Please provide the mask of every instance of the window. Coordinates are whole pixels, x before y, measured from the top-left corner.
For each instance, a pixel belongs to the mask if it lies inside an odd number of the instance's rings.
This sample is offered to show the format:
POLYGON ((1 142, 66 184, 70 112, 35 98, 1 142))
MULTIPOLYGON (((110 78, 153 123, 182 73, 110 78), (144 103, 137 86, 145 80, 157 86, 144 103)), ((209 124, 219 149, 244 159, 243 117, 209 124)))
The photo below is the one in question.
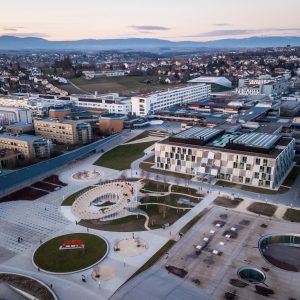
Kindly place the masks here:
POLYGON ((245 181, 246 184, 249 184, 250 182, 250 178, 246 178, 245 181))
POLYGON ((260 165, 260 161, 262 161, 258 158, 256 158, 256 165, 260 165))
POLYGON ((254 178, 259 179, 259 173, 257 172, 254 173, 254 178))
POLYGON ((251 165, 249 164, 246 165, 246 170, 251 170, 251 165))

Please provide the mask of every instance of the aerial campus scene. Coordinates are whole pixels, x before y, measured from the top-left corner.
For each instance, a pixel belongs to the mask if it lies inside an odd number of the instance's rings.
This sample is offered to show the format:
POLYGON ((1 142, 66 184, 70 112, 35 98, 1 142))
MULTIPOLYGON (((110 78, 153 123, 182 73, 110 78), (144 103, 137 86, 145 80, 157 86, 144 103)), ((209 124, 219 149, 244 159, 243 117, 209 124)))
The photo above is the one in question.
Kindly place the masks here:
POLYGON ((229 300, 300 300, 300 0, 186 0, 159 0, 61 1, 10 0, 2 2, 0 8, 0 300, 229 300))

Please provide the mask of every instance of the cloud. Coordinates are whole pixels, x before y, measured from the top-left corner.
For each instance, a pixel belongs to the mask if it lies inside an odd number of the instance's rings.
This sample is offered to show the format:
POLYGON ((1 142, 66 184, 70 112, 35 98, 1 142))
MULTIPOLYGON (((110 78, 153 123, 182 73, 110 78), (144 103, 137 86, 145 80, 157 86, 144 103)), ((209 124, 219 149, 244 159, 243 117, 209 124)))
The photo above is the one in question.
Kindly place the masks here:
POLYGON ((196 35, 184 36, 187 37, 213 37, 232 36, 244 36, 257 34, 261 35, 266 34, 285 34, 285 35, 289 34, 293 34, 300 35, 300 28, 262 28, 258 29, 237 29, 219 30, 215 30, 197 34, 196 35))
POLYGON ((163 31, 170 30, 170 28, 162 26, 145 25, 132 25, 128 27, 130 28, 141 31, 163 31))
POLYGON ((20 30, 18 29, 23 29, 24 27, 19 26, 15 27, 11 27, 3 26, 2 29, 4 31, 10 31, 14 32, 20 30))
POLYGON ((50 36, 46 33, 29 32, 25 32, 19 33, 21 32, 17 32, 15 33, 3 33, 3 35, 19 37, 34 37, 43 38, 48 37, 50 36))
POLYGON ((231 26, 234 24, 226 23, 215 23, 211 25, 216 26, 222 27, 225 26, 231 26))

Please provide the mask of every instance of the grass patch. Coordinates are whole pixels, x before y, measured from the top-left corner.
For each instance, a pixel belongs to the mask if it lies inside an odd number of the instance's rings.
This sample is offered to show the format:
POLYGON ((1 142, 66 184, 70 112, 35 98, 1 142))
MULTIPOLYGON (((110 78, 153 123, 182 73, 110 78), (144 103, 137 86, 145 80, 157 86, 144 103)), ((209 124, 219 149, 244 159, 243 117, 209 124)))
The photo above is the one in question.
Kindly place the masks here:
MULTIPOLYGON (((135 94, 145 93, 157 90, 167 89, 176 85, 162 84, 158 83, 155 76, 125 76, 121 77, 111 77, 95 78, 91 80, 87 80, 83 78, 75 78, 70 81, 84 91, 80 91, 70 84, 64 85, 59 86, 70 93, 82 93, 87 92, 94 93, 96 90, 100 93, 108 93, 113 92, 118 93, 125 96, 131 96, 135 94), (143 82, 148 80, 152 82, 149 84, 143 82)), ((182 86, 182 84, 177 84, 178 86, 182 86)))
POLYGON ((99 230, 109 231, 116 232, 125 232, 144 231, 146 230, 144 226, 146 220, 144 216, 140 215, 136 216, 131 215, 133 216, 127 216, 123 218, 105 222, 102 222, 98 220, 81 220, 78 224, 89 228, 99 230))
POLYGON ((143 163, 150 163, 154 164, 155 162, 155 155, 151 156, 144 160, 143 163))
POLYGON ((177 241, 171 240, 169 240, 166 244, 157 251, 148 261, 131 276, 128 280, 128 281, 134 278, 134 277, 147 270, 151 267, 164 255, 173 247, 176 242, 177 241))
POLYGON ((143 185, 144 183, 143 190, 144 190, 156 192, 168 192, 170 184, 157 181, 151 180, 150 180, 144 179, 146 180, 142 180, 143 185))
POLYGON ((149 131, 145 131, 135 137, 131 139, 126 142, 127 143, 141 139, 145 138, 149 136, 149 131))
POLYGON ((153 145, 153 142, 147 142, 145 143, 122 145, 117 147, 103 154, 94 164, 95 165, 104 167, 118 170, 122 170, 129 169, 132 162, 142 157, 145 149, 153 145))
POLYGON ((61 206, 72 206, 73 204, 77 198, 88 190, 89 190, 90 187, 89 187, 82 189, 74 193, 68 197, 62 202, 61 206))
POLYGON ((281 186, 278 190, 273 190, 262 188, 251 186, 250 186, 224 181, 218 180, 215 185, 232 188, 238 189, 246 191, 258 193, 263 194, 271 194, 269 195, 283 194, 289 191, 289 188, 281 186))
POLYGON ((52 272, 60 272, 60 273, 77 271, 90 266, 94 264, 102 258, 106 254, 107 248, 106 242, 101 238, 97 236, 85 233, 76 233, 72 234, 69 234, 57 237, 50 240, 41 245, 34 254, 33 259, 37 266, 44 270, 52 272), (66 240, 82 240, 85 246, 84 249, 60 250, 58 249, 66 240))
POLYGON ((223 197, 218 197, 214 200, 214 204, 216 204, 216 205, 228 208, 235 208, 244 200, 240 198, 229 199, 231 198, 223 197))
POLYGON ((277 206, 271 204, 256 202, 255 202, 251 204, 247 207, 248 212, 249 211, 257 214, 264 215, 269 217, 273 216, 277 208, 277 206))
POLYGON ((197 192, 197 190, 193 188, 181 186, 176 185, 172 185, 171 190, 171 191, 175 193, 179 193, 186 194, 198 197, 200 196, 197 192))
MULTIPOLYGON (((21 289, 26 292, 27 292, 33 296, 34 296, 34 299, 53 300, 55 300, 53 296, 47 288, 40 283, 35 280, 25 276, 11 274, 7 274, 3 273, 5 274, 0 274, 0 283, 4 282, 21 289)), ((6 298, 2 298, 1 296, 1 299, 8 299, 6 298)))
POLYGON ((284 181, 282 185, 290 187, 294 184, 294 182, 297 178, 300 173, 300 167, 295 166, 295 167, 292 168, 292 169, 284 181))
POLYGON ((285 213, 283 217, 284 219, 289 221, 294 222, 300 223, 300 210, 288 208, 285 213))
POLYGON ((192 219, 183 227, 182 228, 180 231, 181 232, 184 234, 190 230, 206 213, 208 210, 207 208, 205 209, 192 219))
POLYGON ((162 228, 164 224, 168 224, 172 225, 174 223, 190 210, 179 210, 171 208, 161 205, 149 205, 147 206, 139 206, 139 208, 146 212, 148 214, 149 218, 149 222, 148 224, 149 228, 154 229, 162 228))
POLYGON ((141 199, 141 202, 144 203, 159 203, 166 204, 177 207, 186 207, 188 206, 193 207, 193 205, 183 204, 178 204, 178 202, 180 199, 184 199, 188 200, 192 203, 198 204, 200 202, 200 198, 189 197, 188 195, 184 195, 174 194, 170 193, 172 194, 161 196, 146 196, 141 199))
POLYGON ((141 162, 139 166, 142 170, 153 173, 161 175, 171 176, 174 177, 186 179, 191 179, 194 177, 191 175, 185 174, 168 171, 163 170, 154 168, 150 168, 155 165, 153 164, 141 162))

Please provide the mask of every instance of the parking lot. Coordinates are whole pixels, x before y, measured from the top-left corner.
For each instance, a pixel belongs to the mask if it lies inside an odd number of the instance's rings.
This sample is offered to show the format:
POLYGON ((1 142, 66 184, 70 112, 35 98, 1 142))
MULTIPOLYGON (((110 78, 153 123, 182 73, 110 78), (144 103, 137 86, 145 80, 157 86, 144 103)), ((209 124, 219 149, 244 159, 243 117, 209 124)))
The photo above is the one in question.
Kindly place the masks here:
POLYGON ((269 264, 261 255, 257 247, 257 243, 261 235, 279 232, 292 232, 299 233, 299 230, 295 232, 295 225, 286 222, 259 216, 236 212, 223 208, 217 207, 213 207, 190 231, 182 237, 160 262, 160 267, 174 277, 172 268, 175 268, 176 277, 183 277, 184 282, 188 282, 193 284, 199 288, 201 292, 213 299, 266 299, 263 293, 267 293, 271 299, 298 299, 299 293, 300 273, 288 272, 279 269, 269 264), (261 270, 266 274, 266 285, 262 284, 258 285, 258 289, 255 284, 247 284, 238 277, 237 270, 244 266, 249 266, 257 268, 261 270))

